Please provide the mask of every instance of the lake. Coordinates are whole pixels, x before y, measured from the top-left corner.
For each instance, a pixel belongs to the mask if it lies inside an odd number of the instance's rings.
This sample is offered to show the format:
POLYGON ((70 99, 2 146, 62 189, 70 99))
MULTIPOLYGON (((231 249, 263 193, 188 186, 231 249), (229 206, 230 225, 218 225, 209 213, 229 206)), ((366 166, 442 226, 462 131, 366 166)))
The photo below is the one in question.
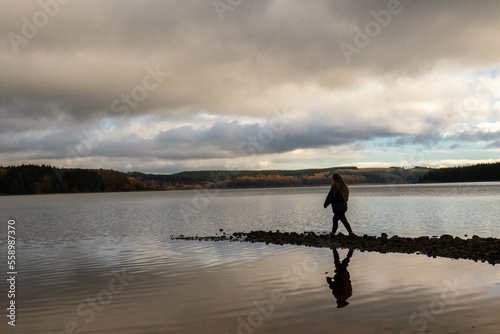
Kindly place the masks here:
MULTIPOLYGON (((171 235, 209 235, 255 230, 306 231, 325 232, 331 230, 332 210, 321 207, 329 187, 254 189, 223 190, 16 196, 0 198, 0 243, 7 257, 7 221, 12 218, 16 223, 16 328, 7 324, 7 298, 2 298, 3 319, 0 329, 2 333, 316 333, 487 333, 500 333, 500 267, 474 261, 431 258, 423 255, 385 254, 353 251, 231 242, 207 242, 170 240, 171 235), (338 254, 337 273, 334 259, 338 254)), ((352 186, 347 217, 356 234, 414 236, 450 234, 464 238, 475 235, 500 238, 500 182, 486 183, 352 186)), ((2 261, 0 268, 4 277, 8 278, 6 261, 2 261)), ((1 295, 7 296, 8 286, 2 278, 1 295)), ((338 231, 347 233, 341 223, 338 231)))

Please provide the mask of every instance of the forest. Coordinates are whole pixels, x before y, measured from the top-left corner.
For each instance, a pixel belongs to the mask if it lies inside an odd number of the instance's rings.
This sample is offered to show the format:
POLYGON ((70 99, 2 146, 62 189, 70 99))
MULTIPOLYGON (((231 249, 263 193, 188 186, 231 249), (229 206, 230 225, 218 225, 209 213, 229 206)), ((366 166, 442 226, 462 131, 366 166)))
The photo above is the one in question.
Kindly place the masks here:
POLYGON ((61 193, 94 192, 131 191, 146 190, 145 185, 124 173, 110 170, 76 169, 61 169, 45 165, 40 166, 32 165, 22 165, 18 166, 0 167, 0 193, 5 194, 40 194, 61 193))
POLYGON ((500 181, 500 162, 495 163, 485 163, 468 166, 449 167, 429 170, 428 172, 421 177, 420 182, 468 182, 491 181, 500 181))
POLYGON ((392 184, 449 182, 500 181, 500 162, 479 164, 471 166, 463 166, 431 169, 426 167, 402 168, 398 167, 380 168, 334 167, 318 169, 284 170, 238 170, 188 171, 172 174, 150 174, 138 172, 124 172, 102 169, 58 168, 48 165, 28 165, 0 167, 0 194, 40 194, 63 193, 140 191, 161 190, 196 189, 286 187, 319 186, 326 186, 331 184, 331 175, 338 172, 348 184, 392 184))
POLYGON ((241 188, 283 187, 319 186, 331 184, 331 174, 340 173, 348 184, 393 184, 416 183, 431 171, 429 168, 419 167, 405 169, 400 167, 378 168, 336 167, 317 169, 289 170, 269 170, 189 171, 172 174, 149 174, 138 172, 130 172, 126 173, 118 171, 101 169, 59 168, 48 165, 23 165, 17 166, 0 167, 0 194, 40 194, 63 193, 139 191, 190 189, 241 188))

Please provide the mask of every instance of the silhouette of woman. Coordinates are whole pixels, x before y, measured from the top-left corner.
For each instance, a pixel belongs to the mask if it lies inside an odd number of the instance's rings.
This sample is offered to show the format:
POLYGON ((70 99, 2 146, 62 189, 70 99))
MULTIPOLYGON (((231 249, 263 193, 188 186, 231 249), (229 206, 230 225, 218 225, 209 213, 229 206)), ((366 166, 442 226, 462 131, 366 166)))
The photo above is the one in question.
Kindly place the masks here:
POLYGON ((353 233, 345 215, 348 207, 347 203, 349 196, 349 189, 345 182, 339 174, 336 173, 332 175, 333 183, 324 203, 324 208, 331 204, 334 215, 333 218, 332 236, 335 235, 338 225, 339 220, 343 223, 349 234, 353 233))
POLYGON ((340 260, 339 255, 336 249, 332 248, 334 258, 335 268, 335 275, 332 277, 327 277, 326 280, 331 290, 337 301, 337 308, 341 308, 350 304, 347 300, 352 294, 352 287, 350 279, 350 275, 347 269, 350 259, 353 254, 353 249, 349 249, 349 251, 345 259, 341 263, 340 260))

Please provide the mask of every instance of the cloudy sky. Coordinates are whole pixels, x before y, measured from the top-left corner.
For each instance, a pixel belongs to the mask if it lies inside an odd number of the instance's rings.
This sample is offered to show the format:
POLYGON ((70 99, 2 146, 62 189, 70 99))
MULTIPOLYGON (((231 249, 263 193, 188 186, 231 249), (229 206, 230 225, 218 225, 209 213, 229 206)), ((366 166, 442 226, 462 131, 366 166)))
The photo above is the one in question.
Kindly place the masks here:
POLYGON ((500 1, 392 1, 213 0, 131 1, 55 0, 0 0, 0 165, 15 165, 23 163, 50 164, 60 167, 103 168, 161 173, 205 169, 288 169, 345 165, 370 166, 443 166, 500 160, 500 37, 500 1))

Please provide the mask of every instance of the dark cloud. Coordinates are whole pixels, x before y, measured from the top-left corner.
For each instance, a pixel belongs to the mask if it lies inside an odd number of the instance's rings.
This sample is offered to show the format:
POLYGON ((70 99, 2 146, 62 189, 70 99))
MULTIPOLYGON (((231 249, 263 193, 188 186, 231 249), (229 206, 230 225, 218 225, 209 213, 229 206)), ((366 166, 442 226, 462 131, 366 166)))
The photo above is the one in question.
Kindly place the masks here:
POLYGON ((486 146, 486 149, 493 149, 500 148, 500 140, 498 140, 486 146))
POLYGON ((118 138, 104 140, 98 135, 60 131, 39 136, 35 139, 24 135, 10 141, 4 140, 0 145, 2 152, 33 151, 45 152, 44 158, 64 156, 71 152, 75 155, 82 157, 94 156, 99 157, 142 159, 140 158, 154 158, 174 160, 203 159, 233 159, 237 157, 288 152, 298 149, 310 149, 350 144, 380 137, 388 137, 394 135, 383 129, 371 128, 367 127, 354 129, 319 125, 297 126, 290 125, 292 129, 282 128, 272 128, 266 125, 252 124, 242 124, 236 121, 230 122, 217 122, 209 127, 196 128, 192 126, 185 126, 162 132, 151 139, 142 138, 135 134, 131 134, 118 138))
POLYGON ((486 130, 477 127, 475 128, 469 129, 451 137, 450 139, 454 139, 459 141, 470 142, 478 142, 480 141, 485 142, 489 142, 496 141, 500 139, 500 131, 496 131, 486 130))
POLYGON ((23 96, 30 99, 56 103, 79 119, 110 108, 111 102, 141 83, 147 66, 158 66, 172 75, 131 113, 137 114, 160 110, 167 115, 173 110, 183 107, 185 112, 197 112, 201 108, 233 114, 261 114, 261 110, 252 103, 260 93, 293 82, 299 85, 312 82, 334 88, 347 87, 369 75, 384 75, 418 71, 430 71, 439 60, 457 61, 462 65, 472 66, 497 62, 500 44, 496 34, 500 27, 497 15, 500 3, 491 1, 470 1, 458 3, 449 1, 429 2, 401 1, 399 12, 388 19, 388 23, 348 64, 339 46, 341 42, 353 44, 357 27, 364 30, 367 23, 376 21, 373 12, 387 11, 387 2, 373 1, 360 3, 353 1, 247 1, 224 15, 225 20, 221 21, 210 1, 126 1, 114 2, 92 1, 73 1, 60 7, 58 13, 25 44, 18 45, 19 53, 15 54, 8 41, 9 32, 22 35, 23 17, 30 18, 42 8, 30 2, 8 2, 0 15, 2 19, 1 31, 5 44, 0 56, 3 65, 0 70, 2 89, 0 96, 3 100, 23 96))
POLYGON ((290 131, 286 128, 276 131, 266 125, 252 124, 243 124, 235 121, 231 122, 216 122, 212 127, 195 128, 191 126, 186 126, 162 132, 153 139, 140 139, 135 136, 126 138, 97 147, 95 154, 114 157, 145 157, 175 160, 194 159, 209 159, 234 158, 254 155, 282 153, 299 149, 310 149, 326 147, 333 145, 341 145, 350 144, 379 137, 385 137, 393 135, 385 130, 376 128, 350 129, 317 125, 302 126, 297 130, 290 131))

